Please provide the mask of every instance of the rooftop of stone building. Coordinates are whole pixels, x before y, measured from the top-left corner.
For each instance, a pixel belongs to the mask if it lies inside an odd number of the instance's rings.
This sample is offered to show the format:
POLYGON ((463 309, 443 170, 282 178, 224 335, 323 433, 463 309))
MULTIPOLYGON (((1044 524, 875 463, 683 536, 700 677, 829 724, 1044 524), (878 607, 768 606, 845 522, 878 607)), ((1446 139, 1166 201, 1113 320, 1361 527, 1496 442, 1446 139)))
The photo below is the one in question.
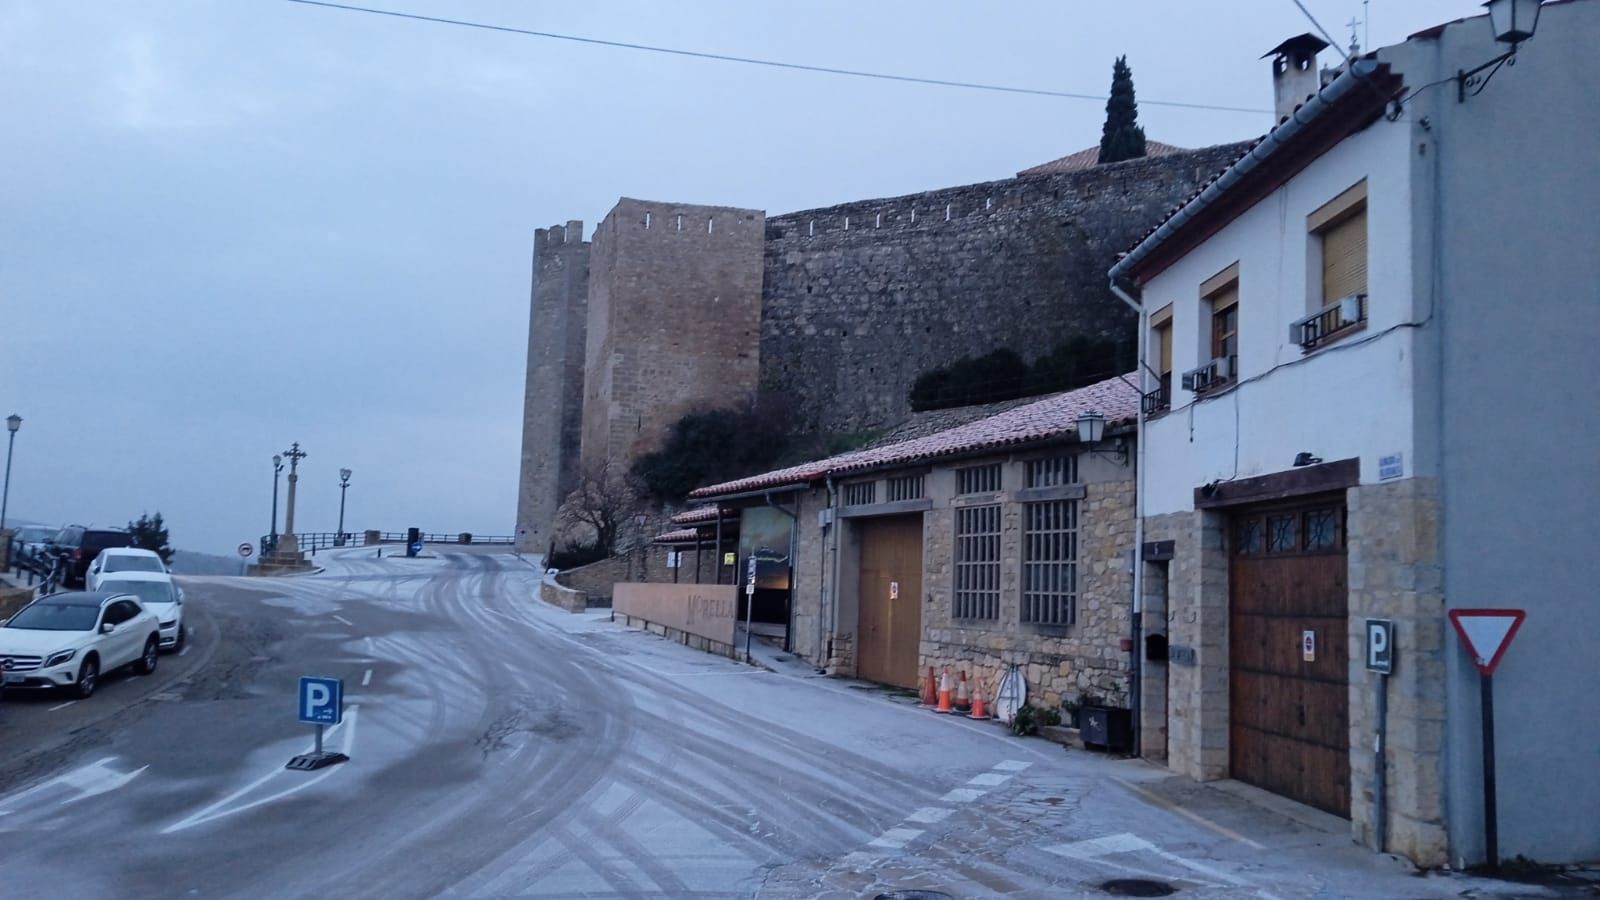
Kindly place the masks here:
POLYGON ((1104 416, 1108 428, 1126 424, 1136 419, 1140 397, 1132 373, 1012 408, 1004 412, 918 438, 882 446, 872 447, 694 490, 691 499, 712 499, 818 482, 831 475, 846 475, 1020 445, 1076 438, 1078 416, 1092 410, 1104 416))
MULTIPOLYGON (((1057 159, 1024 169, 1016 173, 1020 177, 1053 174, 1089 169, 1099 164, 1098 159, 1100 148, 1095 145, 1057 159)), ((1146 158, 1163 156, 1184 152, 1188 149, 1153 140, 1146 140, 1146 158)))

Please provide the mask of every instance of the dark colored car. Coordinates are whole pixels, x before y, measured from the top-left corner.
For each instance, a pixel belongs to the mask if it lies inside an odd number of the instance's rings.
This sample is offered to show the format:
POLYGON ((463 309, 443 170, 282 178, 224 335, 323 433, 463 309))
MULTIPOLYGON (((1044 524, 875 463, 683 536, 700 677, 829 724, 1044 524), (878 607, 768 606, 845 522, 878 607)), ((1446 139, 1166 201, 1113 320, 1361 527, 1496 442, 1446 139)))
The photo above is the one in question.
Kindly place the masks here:
POLYGON ((84 586, 86 570, 101 551, 109 547, 130 547, 134 545, 133 535, 127 531, 116 529, 98 529, 75 525, 62 528, 53 542, 51 551, 62 557, 63 567, 63 587, 71 588, 84 586))

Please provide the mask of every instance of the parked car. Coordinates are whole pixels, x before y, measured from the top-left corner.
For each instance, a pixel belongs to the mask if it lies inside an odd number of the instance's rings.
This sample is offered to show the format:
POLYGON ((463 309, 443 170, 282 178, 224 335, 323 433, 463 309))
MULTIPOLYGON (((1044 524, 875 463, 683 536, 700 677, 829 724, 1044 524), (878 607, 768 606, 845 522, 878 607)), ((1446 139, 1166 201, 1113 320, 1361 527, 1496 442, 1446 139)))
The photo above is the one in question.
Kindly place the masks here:
POLYGON ((0 679, 7 690, 65 688, 81 698, 92 696, 101 675, 131 664, 143 675, 155 672, 159 655, 159 623, 156 615, 131 595, 106 592, 61 592, 38 599, 21 610, 0 629, 0 679))
POLYGON ((63 587, 80 587, 84 585, 86 572, 90 564, 101 551, 108 547, 129 547, 133 545, 133 534, 119 529, 98 529, 75 525, 69 525, 60 530, 53 542, 53 553, 61 557, 64 563, 63 587))
POLYGON ((168 569, 158 554, 152 551, 133 547, 108 547, 99 552, 85 573, 85 589, 91 591, 101 590, 100 582, 105 578, 122 573, 135 572, 166 574, 168 569))
POLYGON ((156 614, 159 624, 161 649, 175 652, 181 650, 186 640, 186 632, 183 620, 183 590, 173 582, 171 575, 165 572, 137 571, 124 570, 108 575, 102 571, 96 587, 90 589, 116 593, 124 593, 136 596, 145 608, 156 614))
POLYGON ((31 557, 45 552, 60 529, 55 527, 38 525, 28 525, 17 528, 12 540, 13 559, 31 557))

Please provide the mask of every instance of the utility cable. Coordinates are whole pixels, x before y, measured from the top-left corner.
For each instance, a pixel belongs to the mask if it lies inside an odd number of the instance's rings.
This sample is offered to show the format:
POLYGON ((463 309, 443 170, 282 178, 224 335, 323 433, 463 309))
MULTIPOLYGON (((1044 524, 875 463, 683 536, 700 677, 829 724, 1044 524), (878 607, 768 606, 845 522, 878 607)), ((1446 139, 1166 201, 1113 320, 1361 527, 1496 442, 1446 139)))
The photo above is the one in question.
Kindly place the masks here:
MULTIPOLYGON (((284 0, 290 3, 418 21, 623 49, 645 51, 701 59, 802 71, 936 86, 1102 102, 1108 98, 1100 95, 922 77, 789 62, 650 45, 534 30, 514 27, 317 0, 284 0)), ((1155 100, 1140 98, 1138 102, 1142 105, 1201 110, 1256 114, 1270 114, 1269 110, 1223 105, 1155 100)))

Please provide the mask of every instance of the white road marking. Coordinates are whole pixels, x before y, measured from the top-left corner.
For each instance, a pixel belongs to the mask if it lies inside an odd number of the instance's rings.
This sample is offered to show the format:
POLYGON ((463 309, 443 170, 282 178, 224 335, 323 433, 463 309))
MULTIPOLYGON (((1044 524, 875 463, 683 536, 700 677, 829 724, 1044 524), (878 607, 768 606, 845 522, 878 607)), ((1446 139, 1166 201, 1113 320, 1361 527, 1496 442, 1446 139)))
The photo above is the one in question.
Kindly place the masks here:
POLYGON ((951 809, 939 807, 923 807, 915 811, 906 817, 906 821, 927 824, 939 823, 953 813, 951 809))
POLYGON ((333 618, 344 624, 348 626, 353 626, 354 623, 347 619, 337 614, 332 614, 332 618, 333 618))
POLYGON ((1014 776, 1007 774, 1003 774, 991 772, 986 772, 975 776, 966 783, 971 785, 986 786, 997 786, 1003 784, 1014 776))
POLYGON ((1101 864, 1131 872, 1160 876, 1156 872, 1124 863, 1107 860, 1106 856, 1128 853, 1148 853, 1172 864, 1203 874, 1225 886, 1246 887, 1252 885, 1220 870, 1173 854, 1131 833, 1122 833, 1065 844, 1043 847, 1046 852, 1074 859, 1095 861, 1101 864))
POLYGON ((867 846, 888 849, 901 849, 908 843, 925 833, 921 829, 891 828, 881 836, 869 842, 867 846))
MULTIPOLYGON (((310 787, 343 769, 344 765, 335 765, 328 768, 319 774, 278 792, 235 807, 229 805, 267 782, 284 774, 288 770, 277 768, 224 798, 163 829, 160 833, 168 834, 210 821, 241 812, 272 802, 310 787)), ((340 724, 334 726, 325 734, 325 738, 338 730, 344 730, 344 745, 341 751, 349 755, 353 747, 356 723, 359 715, 360 704, 350 704, 348 714, 340 724)), ((306 752, 311 752, 312 747, 308 746, 306 752)))
POLYGON ((372 670, 368 668, 364 673, 361 684, 366 687, 370 684, 372 676, 372 670))
POLYGON ((184 647, 180 650, 178 655, 181 657, 185 655, 189 652, 190 648, 187 642, 186 642, 184 647))
POLYGON ((970 788, 958 788, 950 791, 940 799, 944 802, 964 803, 972 801, 984 795, 985 791, 978 790, 970 788))
MULTIPOLYGON (((7 798, 8 807, 23 799, 57 785, 73 789, 76 795, 61 801, 61 806, 116 789, 126 784, 149 767, 145 766, 128 773, 120 773, 110 768, 110 764, 116 761, 117 757, 108 757, 91 764, 75 769, 7 798)), ((13 809, 0 810, 0 816, 11 814, 13 809)))
POLYGON ((1011 772, 1019 772, 1031 767, 1032 763, 1024 761, 1014 760, 1005 760, 992 767, 996 770, 1011 772))
POLYGON ((75 704, 77 700, 72 700, 57 705, 48 709, 48 711, 54 712, 65 708, 75 704))

